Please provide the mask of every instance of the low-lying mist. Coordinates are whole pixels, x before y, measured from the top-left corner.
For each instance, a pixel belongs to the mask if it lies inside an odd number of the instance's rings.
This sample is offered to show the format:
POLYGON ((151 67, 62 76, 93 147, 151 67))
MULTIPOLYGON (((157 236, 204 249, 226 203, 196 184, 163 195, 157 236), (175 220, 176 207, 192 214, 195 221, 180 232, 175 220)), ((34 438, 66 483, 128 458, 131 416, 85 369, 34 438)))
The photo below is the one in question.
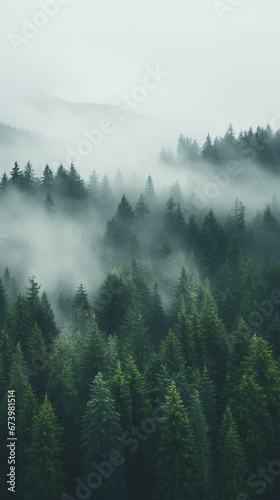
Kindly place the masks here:
MULTIPOLYGON (((81 281, 85 285, 92 300, 106 273, 110 271, 110 266, 118 265, 120 261, 112 256, 109 264, 104 259, 103 245, 107 221, 114 217, 123 193, 134 211, 140 195, 143 192, 149 210, 153 215, 154 238, 158 227, 162 225, 162 216, 165 212, 168 199, 172 196, 175 204, 179 203, 186 224, 192 213, 200 223, 211 207, 220 221, 226 221, 236 198, 246 206, 246 224, 255 216, 256 212, 272 202, 273 194, 278 192, 279 178, 277 174, 265 172, 251 161, 240 163, 232 162, 224 167, 215 168, 206 162, 192 163, 182 166, 169 166, 156 163, 138 171, 132 166, 130 176, 120 170, 109 179, 110 197, 106 207, 95 203, 95 194, 91 186, 92 178, 83 184, 85 188, 84 198, 79 200, 53 192, 51 197, 55 207, 49 211, 46 202, 46 192, 35 183, 33 188, 26 192, 8 186, 5 192, 1 189, 0 204, 0 264, 2 272, 7 265, 23 288, 27 285, 27 277, 35 275, 54 305, 60 292, 68 290, 71 295, 81 281), (147 197, 147 177, 150 173, 155 195, 151 205, 147 197)), ((145 249, 149 248, 148 257, 152 257, 151 253, 156 250, 148 239, 152 237, 139 226, 135 230, 142 249, 142 256, 146 258, 145 249)), ((172 274, 178 273, 183 262, 189 260, 189 252, 178 252, 173 258, 173 267, 172 274)), ((101 190, 102 172, 96 172, 94 179, 101 190)), ((168 286, 167 278, 164 286, 168 286)))

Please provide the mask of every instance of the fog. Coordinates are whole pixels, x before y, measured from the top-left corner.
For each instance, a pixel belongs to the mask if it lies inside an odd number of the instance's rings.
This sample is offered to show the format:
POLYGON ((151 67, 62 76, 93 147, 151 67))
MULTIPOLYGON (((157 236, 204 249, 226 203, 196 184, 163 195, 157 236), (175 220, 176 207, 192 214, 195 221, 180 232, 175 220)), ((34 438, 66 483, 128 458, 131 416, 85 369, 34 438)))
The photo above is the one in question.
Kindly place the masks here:
MULTIPOLYGON (((1 202, 0 224, 1 269, 8 265, 19 280, 21 286, 33 273, 54 300, 59 289, 73 290, 82 280, 92 297, 108 270, 102 260, 102 246, 107 220, 113 217, 123 193, 134 209, 148 176, 152 176, 159 206, 164 211, 171 187, 179 183, 181 190, 180 200, 172 191, 175 201, 180 203, 186 222, 192 213, 201 221, 212 206, 219 219, 226 219, 236 198, 245 203, 247 223, 272 200, 273 194, 279 192, 279 176, 277 172, 266 169, 251 159, 217 165, 203 161, 170 164, 158 162, 161 147, 172 148, 175 157, 178 137, 182 133, 197 139, 201 149, 208 132, 214 137, 224 135, 231 121, 238 136, 240 130, 270 124, 274 132, 279 126, 279 72, 274 68, 277 59, 279 2, 272 0, 268 9, 260 0, 253 2, 227 2, 227 8, 221 13, 215 4, 207 0, 183 2, 160 1, 54 2, 51 16, 46 3, 31 1, 23 3, 18 0, 11 5, 3 1, 1 7, 1 82, 0 173, 9 175, 16 160, 23 171, 29 159, 37 178, 41 178, 46 163, 55 173, 61 163, 68 171, 72 162, 87 186, 92 171, 96 171, 101 179, 107 174, 114 192, 114 202, 107 214, 101 214, 93 207, 83 207, 78 214, 58 207, 54 216, 45 211, 43 196, 33 197, 12 190, 1 202), (36 26, 37 18, 43 10, 46 22, 43 27, 36 26)), ((178 262, 189 257, 179 255, 178 262)))

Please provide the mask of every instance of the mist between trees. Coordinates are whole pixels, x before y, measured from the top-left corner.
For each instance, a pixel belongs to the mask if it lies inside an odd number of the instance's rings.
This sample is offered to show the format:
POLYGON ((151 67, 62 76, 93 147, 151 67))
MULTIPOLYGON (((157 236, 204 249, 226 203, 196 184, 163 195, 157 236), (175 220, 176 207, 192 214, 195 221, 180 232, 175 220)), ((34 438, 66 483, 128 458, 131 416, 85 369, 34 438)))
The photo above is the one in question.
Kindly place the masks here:
MULTIPOLYGON (((237 158, 235 149, 218 164, 202 158, 203 148, 197 160, 177 156, 168 175, 162 159, 148 177, 123 178, 119 171, 114 181, 93 171, 88 181, 83 180, 73 164, 68 170, 61 164, 55 172, 47 165, 41 179, 37 178, 30 162, 22 170, 16 162, 10 173, 2 176, 0 189, 0 248, 0 399, 1 403, 0 428, 1 443, 6 439, 6 394, 11 388, 17 392, 17 499, 93 499, 226 499, 248 498, 262 489, 247 482, 265 481, 265 499, 276 500, 278 494, 277 481, 266 480, 262 472, 280 452, 279 430, 280 402, 280 327, 279 304, 280 272, 280 207, 278 201, 277 161, 260 160, 257 154, 276 156, 278 134, 271 133, 270 140, 254 148, 256 158, 237 158), (191 204, 194 186, 203 187, 210 171, 218 178, 228 161, 239 161, 243 170, 206 205, 198 209, 191 204), (162 402, 155 418, 153 412, 155 398, 162 402), (263 179, 261 194, 254 192, 259 179, 263 179)), ((0 487, 5 490, 7 460, 5 452, 0 455, 0 487)), ((269 468, 277 472, 275 464, 269 468)))

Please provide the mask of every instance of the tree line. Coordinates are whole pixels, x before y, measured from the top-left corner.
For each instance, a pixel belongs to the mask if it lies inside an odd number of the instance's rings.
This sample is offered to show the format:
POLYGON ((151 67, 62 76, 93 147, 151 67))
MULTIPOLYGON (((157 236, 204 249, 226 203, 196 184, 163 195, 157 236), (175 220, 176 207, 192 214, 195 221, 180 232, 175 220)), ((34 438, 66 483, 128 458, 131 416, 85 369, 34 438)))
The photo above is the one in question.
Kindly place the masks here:
MULTIPOLYGON (((72 174, 61 166, 58 174, 51 176, 51 183, 46 185, 47 168, 41 181, 33 180, 34 202, 41 206, 44 194, 54 195, 56 206, 45 206, 49 217, 69 209, 71 179, 83 189, 82 202, 76 206, 72 217, 92 204, 96 213, 102 213, 103 235, 97 250, 102 256, 104 279, 93 296, 88 293, 84 283, 77 284, 76 290, 63 289, 55 302, 51 303, 36 277, 32 275, 24 285, 0 259, 3 270, 0 281, 0 431, 2 444, 7 438, 7 390, 16 391, 17 479, 17 498, 34 499, 70 500, 83 498, 112 499, 167 499, 230 500, 256 498, 263 491, 267 500, 276 500, 279 490, 280 454, 280 309, 280 208, 275 194, 273 201, 249 220, 244 203, 236 199, 228 213, 218 214, 211 209, 195 213, 186 213, 178 184, 171 187, 164 205, 157 195, 152 177, 148 177, 142 193, 132 205, 127 192, 104 213, 104 185, 110 186, 111 200, 116 200, 118 192, 94 173, 87 186, 72 165, 72 174), (58 325, 54 310, 59 311, 62 320, 58 325)), ((26 172, 19 172, 17 165, 1 195, 4 205, 8 204, 10 190, 26 191, 26 172)), ((5 499, 7 456, 2 452, 0 471, 1 498, 5 499)))

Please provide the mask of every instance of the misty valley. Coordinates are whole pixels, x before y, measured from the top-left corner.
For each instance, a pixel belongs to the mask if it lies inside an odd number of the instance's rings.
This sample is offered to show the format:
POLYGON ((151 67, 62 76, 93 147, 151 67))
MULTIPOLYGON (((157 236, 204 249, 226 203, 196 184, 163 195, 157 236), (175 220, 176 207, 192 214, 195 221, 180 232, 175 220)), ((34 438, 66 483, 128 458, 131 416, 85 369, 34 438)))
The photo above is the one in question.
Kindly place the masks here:
MULTIPOLYGON (((20 500, 247 500, 256 498, 279 499, 280 453, 280 155, 280 129, 274 132, 269 126, 241 132, 236 136, 231 124, 223 137, 207 137, 203 145, 188 136, 180 135, 175 152, 167 144, 162 146, 158 161, 122 169, 117 161, 103 170, 93 158, 90 178, 84 178, 83 165, 46 165, 40 174, 32 162, 32 148, 26 164, 3 165, 0 189, 0 441, 6 443, 8 430, 10 444, 0 456, 0 499, 13 498, 20 500), (10 423, 7 430, 7 393, 10 423)), ((2 136, 13 133, 5 127, 2 136)))

